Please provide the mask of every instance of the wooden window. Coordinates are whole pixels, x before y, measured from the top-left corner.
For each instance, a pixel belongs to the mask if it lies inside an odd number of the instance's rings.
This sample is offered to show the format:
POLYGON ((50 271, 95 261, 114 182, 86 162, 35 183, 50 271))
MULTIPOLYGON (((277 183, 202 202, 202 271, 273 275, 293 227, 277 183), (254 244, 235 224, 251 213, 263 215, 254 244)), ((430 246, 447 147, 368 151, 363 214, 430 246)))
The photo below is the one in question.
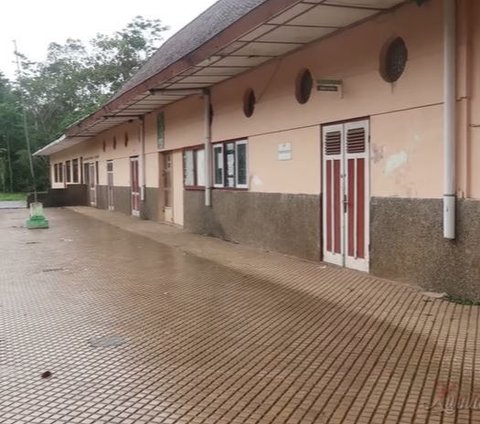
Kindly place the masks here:
POLYGON ((196 155, 195 156, 196 161, 195 164, 196 186, 205 186, 205 151, 204 149, 200 149, 195 151, 196 155))
POLYGON ((62 163, 58 163, 54 165, 54 181, 55 183, 59 183, 63 182, 63 165, 62 163))
POLYGON ((248 160, 247 153, 248 145, 246 140, 234 141, 216 144, 213 147, 214 161, 214 187, 244 188, 248 188, 248 160))
POLYGON ((213 150, 214 182, 214 187, 224 187, 224 165, 223 148, 223 144, 218 144, 213 146, 213 150))
POLYGON ((188 188, 203 187, 205 186, 205 150, 202 148, 195 148, 193 149, 189 149, 184 151, 184 186, 188 188))
POLYGON ((71 182, 71 162, 72 161, 68 160, 66 162, 66 174, 65 179, 67 183, 71 182))
POLYGON ((160 112, 157 116, 157 148, 160 150, 165 148, 165 116, 164 112, 160 112))
POLYGON ((72 162, 72 182, 74 183, 78 183, 79 181, 79 163, 78 159, 73 159, 72 162))
POLYGON ((248 188, 247 162, 247 141, 239 141, 235 143, 235 152, 236 166, 235 183, 237 188, 248 188))

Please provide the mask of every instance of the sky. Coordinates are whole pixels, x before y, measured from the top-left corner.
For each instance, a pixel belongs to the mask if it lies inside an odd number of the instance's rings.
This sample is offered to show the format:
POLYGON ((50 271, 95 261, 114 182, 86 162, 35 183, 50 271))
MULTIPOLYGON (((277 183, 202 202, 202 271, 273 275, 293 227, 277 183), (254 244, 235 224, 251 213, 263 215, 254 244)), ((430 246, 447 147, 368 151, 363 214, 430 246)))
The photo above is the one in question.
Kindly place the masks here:
POLYGON ((0 18, 0 71, 10 78, 14 76, 15 70, 13 40, 17 40, 18 50, 32 60, 39 61, 45 59, 47 48, 50 42, 62 43, 68 38, 72 38, 87 41, 99 33, 109 34, 121 29, 136 16, 140 15, 145 18, 156 19, 161 19, 162 23, 169 26, 170 30, 164 34, 165 39, 172 35, 213 4, 217 0, 135 0, 131 1, 121 0, 17 0, 3 2, 0 18))

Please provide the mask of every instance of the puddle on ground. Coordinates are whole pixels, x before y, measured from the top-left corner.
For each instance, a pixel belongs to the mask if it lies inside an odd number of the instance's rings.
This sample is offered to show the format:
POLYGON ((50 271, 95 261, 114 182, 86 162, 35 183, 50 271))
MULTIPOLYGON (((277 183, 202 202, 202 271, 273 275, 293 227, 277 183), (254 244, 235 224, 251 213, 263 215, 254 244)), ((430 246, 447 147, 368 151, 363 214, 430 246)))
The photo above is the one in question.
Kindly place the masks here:
POLYGON ((64 271, 64 268, 46 268, 48 269, 44 269, 41 271, 46 273, 49 272, 57 272, 64 271))
POLYGON ((97 337, 89 339, 89 344, 94 347, 117 347, 124 344, 126 340, 122 337, 117 335, 112 335, 114 336, 107 336, 97 337))

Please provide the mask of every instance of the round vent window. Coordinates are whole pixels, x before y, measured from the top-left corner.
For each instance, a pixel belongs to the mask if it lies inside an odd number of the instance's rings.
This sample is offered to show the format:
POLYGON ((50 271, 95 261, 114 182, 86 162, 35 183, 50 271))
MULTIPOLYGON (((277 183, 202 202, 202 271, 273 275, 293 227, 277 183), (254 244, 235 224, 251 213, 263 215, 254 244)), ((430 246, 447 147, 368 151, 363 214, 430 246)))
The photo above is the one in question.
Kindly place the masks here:
POLYGON ((296 82, 295 93, 297 101, 301 104, 307 103, 310 98, 313 86, 313 78, 311 72, 307 69, 301 71, 297 78, 296 82))
POLYGON ((386 82, 392 83, 398 80, 404 72, 408 58, 408 51, 405 43, 403 39, 399 37, 397 37, 386 44, 382 52, 381 56, 380 71, 381 75, 386 82))
POLYGON ((244 95, 243 106, 244 113, 246 117, 250 117, 253 115, 255 108, 256 103, 256 99, 254 91, 252 89, 248 89, 244 95))

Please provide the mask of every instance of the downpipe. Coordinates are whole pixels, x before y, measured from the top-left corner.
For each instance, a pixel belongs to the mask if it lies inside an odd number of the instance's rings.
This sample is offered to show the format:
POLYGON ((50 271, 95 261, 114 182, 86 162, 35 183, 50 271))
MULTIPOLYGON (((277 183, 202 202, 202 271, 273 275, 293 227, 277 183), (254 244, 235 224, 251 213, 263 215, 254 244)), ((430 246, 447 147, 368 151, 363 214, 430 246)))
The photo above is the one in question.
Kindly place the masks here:
POLYGON ((205 173, 205 206, 211 207, 212 203, 212 177, 211 142, 212 138, 211 119, 211 94, 209 88, 203 90, 204 108, 204 127, 205 131, 204 152, 205 165, 204 169, 205 173))
POLYGON ((455 223, 456 217, 456 177, 456 154, 455 150, 456 130, 456 0, 444 0, 444 144, 444 185, 443 208, 443 235, 445 239, 455 239, 456 235, 456 227, 455 223))
POLYGON ((140 120, 139 134, 141 145, 141 168, 140 179, 141 177, 140 186, 140 216, 142 219, 146 219, 145 212, 146 183, 146 164, 145 141, 145 120, 143 115, 139 118, 140 120))

